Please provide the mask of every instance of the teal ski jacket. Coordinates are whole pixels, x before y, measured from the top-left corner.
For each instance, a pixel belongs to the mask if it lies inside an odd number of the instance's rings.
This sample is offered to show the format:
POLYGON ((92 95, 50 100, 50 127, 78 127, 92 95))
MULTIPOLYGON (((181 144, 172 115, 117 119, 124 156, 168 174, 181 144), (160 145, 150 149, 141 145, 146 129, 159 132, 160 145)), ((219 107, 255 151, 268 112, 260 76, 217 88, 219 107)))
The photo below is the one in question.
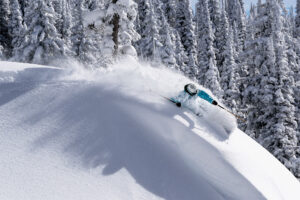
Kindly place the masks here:
MULTIPOLYGON (((188 99, 189 101, 192 98, 194 98, 194 96, 191 96, 186 92, 184 91, 180 93, 177 97, 171 98, 174 102, 178 103, 182 103, 182 101, 184 101, 188 99)), ((197 94, 195 96, 197 96, 204 100, 205 100, 210 103, 212 104, 214 100, 214 99, 205 92, 202 90, 198 90, 197 94)))

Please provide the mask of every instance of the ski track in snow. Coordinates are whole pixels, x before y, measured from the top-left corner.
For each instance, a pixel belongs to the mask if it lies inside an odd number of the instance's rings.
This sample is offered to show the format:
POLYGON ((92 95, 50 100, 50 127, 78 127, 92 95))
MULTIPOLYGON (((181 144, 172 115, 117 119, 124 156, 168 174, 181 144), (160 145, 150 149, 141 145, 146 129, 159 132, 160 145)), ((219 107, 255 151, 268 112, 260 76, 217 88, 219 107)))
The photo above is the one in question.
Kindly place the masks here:
POLYGON ((203 103, 206 111, 201 119, 186 109, 180 109, 163 99, 158 95, 175 96, 189 80, 181 75, 162 68, 155 68, 136 63, 133 59, 128 59, 108 70, 103 69, 93 72, 83 70, 74 64, 72 68, 62 69, 28 64, 0 62, 0 199, 8 200, 27 199, 73 199, 134 199, 138 200, 159 199, 176 200, 217 199, 289 199, 296 199, 300 188, 297 180, 271 155, 250 138, 236 128, 235 118, 223 111, 215 109, 208 104, 203 103), (232 133, 227 134, 223 126, 232 133))

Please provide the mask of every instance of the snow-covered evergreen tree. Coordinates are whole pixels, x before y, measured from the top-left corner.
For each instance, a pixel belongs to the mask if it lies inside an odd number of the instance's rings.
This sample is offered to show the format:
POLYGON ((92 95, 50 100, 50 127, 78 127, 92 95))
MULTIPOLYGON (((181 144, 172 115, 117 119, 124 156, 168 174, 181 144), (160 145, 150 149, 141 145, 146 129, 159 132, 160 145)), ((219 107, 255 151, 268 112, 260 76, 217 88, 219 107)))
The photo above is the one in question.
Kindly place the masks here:
POLYGON ((71 31, 72 49, 72 53, 73 51, 75 55, 73 56, 78 57, 84 52, 82 52, 80 51, 82 43, 84 36, 83 14, 83 0, 79 0, 79 1, 74 0, 71 2, 72 8, 72 24, 71 31))
POLYGON ((12 36, 12 44, 11 42, 12 50, 12 55, 11 55, 13 60, 20 60, 21 57, 20 56, 18 52, 20 52, 19 48, 23 41, 25 37, 26 29, 27 28, 25 24, 24 23, 20 5, 18 0, 11 0, 10 3, 10 8, 11 12, 10 19, 10 29, 9 27, 11 38, 12 36))
POLYGON ((290 31, 293 37, 295 37, 296 33, 295 28, 295 15, 294 8, 293 5, 290 9, 288 18, 290 27, 290 31))
POLYGON ((295 25, 295 37, 300 37, 300 0, 297 0, 296 9, 295 25))
POLYGON ((225 46, 226 41, 224 41, 224 32, 222 32, 222 31, 224 20, 223 16, 221 16, 220 3, 218 0, 209 0, 208 2, 210 14, 210 18, 212 23, 212 29, 214 36, 214 47, 216 56, 217 66, 220 70, 223 61, 222 54, 223 50, 226 45, 225 46))
POLYGON ((208 5, 208 0, 199 0, 197 5, 198 11, 196 16, 197 24, 197 28, 198 34, 197 32, 198 56, 198 68, 197 79, 200 84, 214 92, 214 94, 220 97, 222 96, 222 90, 219 83, 220 79, 218 69, 216 65, 216 59, 214 50, 213 45, 214 38, 210 19, 210 15, 208 5))
POLYGON ((165 16, 170 27, 175 28, 176 26, 176 12, 177 8, 176 6, 177 0, 160 0, 162 1, 164 5, 163 8, 165 15, 165 16))
POLYGON ((174 41, 175 37, 172 33, 172 31, 169 25, 165 16, 164 17, 164 12, 162 7, 162 3, 161 2, 157 2, 157 14, 159 22, 159 30, 160 40, 162 45, 160 50, 160 54, 161 62, 165 65, 171 68, 175 68, 178 69, 178 68, 175 57, 175 45, 173 41, 174 41))
POLYGON ((107 16, 107 12, 109 7, 110 2, 102 2, 95 0, 88 1, 81 1, 81 5, 78 7, 79 15, 82 19, 81 21, 79 16, 78 29, 82 28, 83 30, 81 35, 77 35, 81 38, 79 48, 80 56, 82 61, 92 68, 105 67, 112 63, 114 59, 114 55, 117 55, 116 47, 120 48, 119 47, 119 43, 118 32, 115 36, 117 39, 117 44, 114 43, 113 38, 113 31, 112 18, 107 16))
POLYGON ((181 42, 181 39, 178 32, 176 31, 174 31, 175 39, 175 48, 176 46, 175 52, 177 65, 179 70, 183 72, 186 72, 188 69, 187 62, 188 64, 188 58, 185 51, 183 46, 181 42))
POLYGON ((72 52, 71 32, 72 24, 72 17, 70 1, 68 0, 61 0, 60 3, 61 8, 61 12, 59 22, 60 20, 60 26, 58 27, 58 31, 62 38, 64 42, 64 44, 65 54, 68 56, 74 56, 74 52, 72 52))
POLYGON ((106 17, 110 22, 107 26, 107 31, 105 31, 105 36, 104 40, 110 40, 114 43, 113 53, 115 56, 119 54, 126 54, 136 56, 136 51, 132 45, 132 41, 133 42, 139 39, 139 35, 136 31, 134 27, 134 23, 137 12, 137 4, 132 0, 112 0, 112 2, 108 3, 108 7, 106 13, 106 17), (110 39, 110 35, 111 35, 111 39, 110 39), (111 33, 112 30, 112 35, 111 33))
POLYGON ((18 50, 18 55, 20 55, 22 61, 26 62, 43 63, 47 63, 53 59, 62 57, 64 54, 64 47, 62 39, 55 26, 55 22, 58 18, 56 14, 52 5, 52 1, 50 0, 45 1, 41 0, 30 0, 29 4, 25 7, 25 11, 24 20, 27 26, 26 34, 24 39, 18 50))
POLYGON ((182 43, 188 57, 188 61, 186 70, 184 73, 191 78, 194 78, 196 73, 197 73, 196 68, 197 59, 196 58, 196 43, 194 29, 192 10, 190 6, 190 1, 188 0, 178 0, 177 6, 176 17, 176 29, 178 32, 182 43))
POLYGON ((151 0, 147 0, 143 1, 140 1, 138 5, 139 14, 140 30, 141 39, 137 42, 138 53, 141 58, 145 60, 150 60, 155 61, 153 60, 158 59, 154 57, 159 54, 157 53, 162 46, 162 45, 159 40, 159 30, 157 22, 157 17, 155 14, 153 3, 151 0))
POLYGON ((283 32, 286 45, 286 52, 288 64, 288 66, 291 70, 290 69, 291 74, 289 76, 294 78, 295 84, 294 89, 293 87, 294 92, 295 104, 295 118, 297 122, 298 127, 295 132, 298 132, 298 141, 300 138, 299 126, 300 124, 300 115, 299 111, 300 105, 300 98, 298 94, 299 89, 299 85, 296 83, 300 81, 300 69, 299 50, 299 46, 298 39, 294 38, 294 34, 292 20, 293 18, 289 16, 285 16, 284 21, 284 32, 283 32))
MULTIPOLYGON (((215 44, 215 49, 217 49, 216 52, 216 56, 217 66, 220 72, 222 71, 222 69, 225 58, 224 59, 225 53, 223 52, 225 52, 227 44, 229 32, 229 24, 227 14, 224 8, 223 10, 222 8, 221 13, 220 20, 218 26, 218 30, 215 34, 215 40, 214 38, 215 44)), ((235 49, 232 50, 235 52, 235 49)), ((236 57, 235 55, 234 59, 236 57)))
POLYGON ((247 39, 245 47, 244 57, 246 58, 245 61, 248 66, 248 74, 244 77, 247 78, 245 81, 246 88, 244 94, 244 104, 246 104, 248 108, 248 112, 247 133, 252 135, 254 132, 256 139, 259 135, 260 126, 260 121, 256 122, 260 114, 260 107, 257 106, 261 105, 261 99, 258 95, 259 91, 262 86, 260 85, 261 81, 261 77, 260 70, 265 63, 270 63, 266 68, 272 67, 272 65, 275 65, 275 59, 272 64, 272 56, 274 53, 274 49, 267 43, 271 41, 270 36, 271 38, 272 29, 269 15, 266 4, 262 4, 259 0, 257 10, 253 19, 251 17, 249 22, 247 34, 247 39), (264 62, 268 59, 271 59, 271 61, 264 62), (264 48, 270 46, 269 50, 264 48), (270 49, 271 48, 273 52, 270 49))
POLYGON ((9 33, 9 17, 10 13, 9 4, 9 0, 1 0, 0 3, 0 45, 3 47, 2 54, 6 56, 9 56, 11 48, 11 36, 9 33))
POLYGON ((246 32, 245 13, 243 6, 243 1, 241 0, 226 0, 226 11, 227 11, 230 24, 233 28, 235 35, 234 37, 238 38, 236 42, 236 50, 237 52, 241 52, 243 50, 244 46, 245 36, 246 32), (236 30, 235 31, 234 26, 236 26, 236 30))
POLYGON ((4 52, 3 54, 4 49, 0 44, 0 60, 4 59, 4 52))
POLYGON ((224 10, 224 14, 221 16, 224 17, 224 36, 227 38, 226 43, 225 49, 223 53, 224 61, 221 68, 220 75, 220 83, 221 87, 224 92, 223 98, 224 102, 224 104, 228 107, 235 113, 237 112, 237 101, 240 105, 239 98, 239 92, 237 86, 236 81, 238 81, 237 66, 235 62, 234 55, 233 30, 232 32, 232 30, 229 26, 228 20, 224 10))
POLYGON ((291 71, 288 65, 287 47, 284 35, 280 4, 277 0, 269 0, 265 3, 261 4, 257 12, 257 20, 253 20, 255 31, 253 41, 247 50, 250 56, 248 60, 249 68, 249 79, 246 93, 249 106, 248 112, 249 116, 248 127, 248 131, 254 131, 259 142, 272 153, 292 171, 295 171, 295 167, 296 153, 295 148, 297 145, 297 139, 295 131, 296 123, 294 116, 295 109, 294 106, 293 92, 294 82, 291 71))
POLYGON ((137 15, 137 4, 131 0, 119 0, 117 3, 117 10, 119 11, 120 19, 120 31, 119 35, 120 41, 120 52, 124 55, 129 55, 136 56, 137 54, 135 48, 134 48, 132 43, 140 39, 140 35, 136 32, 134 24, 135 19, 137 15))

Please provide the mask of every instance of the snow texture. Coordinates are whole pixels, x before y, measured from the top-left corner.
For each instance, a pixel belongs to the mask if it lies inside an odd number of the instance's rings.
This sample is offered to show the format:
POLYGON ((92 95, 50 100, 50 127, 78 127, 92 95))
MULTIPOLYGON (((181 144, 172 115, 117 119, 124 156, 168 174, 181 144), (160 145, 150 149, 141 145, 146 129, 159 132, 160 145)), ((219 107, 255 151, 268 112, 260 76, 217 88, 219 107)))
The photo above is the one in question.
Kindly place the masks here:
POLYGON ((289 200, 298 199, 300 186, 296 178, 278 161, 269 153, 245 134, 236 128, 229 134, 224 134, 218 121, 223 119, 235 127, 235 120, 225 113, 209 104, 205 104, 207 117, 198 117, 188 110, 178 108, 160 96, 173 96, 178 94, 189 80, 182 75, 160 67, 154 68, 129 59, 122 61, 111 68, 92 72, 84 70, 74 63, 71 68, 59 68, 16 63, 0 62, 0 136, 0 199, 18 200, 97 199, 108 200, 115 199, 152 200, 165 199, 169 200, 196 199, 217 200, 252 199, 285 199, 289 200))

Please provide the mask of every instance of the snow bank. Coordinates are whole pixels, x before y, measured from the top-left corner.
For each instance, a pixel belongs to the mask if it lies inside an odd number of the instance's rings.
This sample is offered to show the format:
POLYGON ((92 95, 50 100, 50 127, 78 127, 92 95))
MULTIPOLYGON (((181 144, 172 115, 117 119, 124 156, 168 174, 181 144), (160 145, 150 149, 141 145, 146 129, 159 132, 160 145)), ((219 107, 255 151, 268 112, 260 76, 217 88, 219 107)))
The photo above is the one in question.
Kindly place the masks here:
MULTIPOLYGON (((10 75, 14 81, 0 85, 0 163, 0 199, 37 199, 51 200, 62 199, 134 199, 138 200, 159 199, 177 200, 188 199, 225 200, 238 199, 297 199, 300 187, 298 181, 274 157, 239 130, 234 130, 230 135, 226 135, 220 126, 211 119, 217 118, 230 120, 223 111, 215 110, 207 103, 208 118, 198 118, 188 110, 180 109, 161 98, 159 94, 167 96, 176 95, 189 80, 181 75, 162 68, 155 68, 126 59, 111 69, 103 69, 92 73, 76 67, 64 70, 39 66, 35 68, 25 65, 10 75), (54 75, 41 79, 38 75, 42 72, 54 75)), ((1 62, 0 67, 1 74, 4 67, 11 64, 1 62)))
POLYGON ((59 76, 60 78, 61 69, 62 68, 46 66, 48 67, 34 64, 28 64, 12 62, 1 61, 0 76, 0 83, 24 82, 45 82, 50 81, 55 78, 56 80, 59 76))

